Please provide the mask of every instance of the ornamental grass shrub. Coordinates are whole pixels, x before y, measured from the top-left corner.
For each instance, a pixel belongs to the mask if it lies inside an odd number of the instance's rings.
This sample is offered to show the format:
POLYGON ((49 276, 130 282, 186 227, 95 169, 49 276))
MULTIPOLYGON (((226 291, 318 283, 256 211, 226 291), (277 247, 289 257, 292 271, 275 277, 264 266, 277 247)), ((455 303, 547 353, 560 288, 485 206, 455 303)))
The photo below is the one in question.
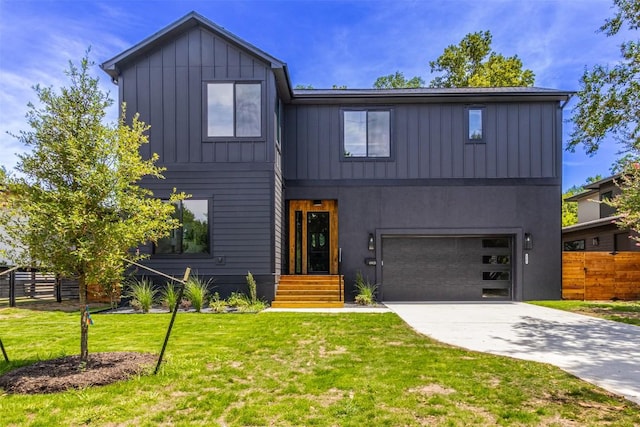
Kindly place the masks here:
POLYGON ((134 279, 128 282, 126 286, 127 288, 126 296, 131 298, 129 303, 134 309, 143 313, 148 313, 155 302, 157 291, 153 286, 152 281, 144 277, 141 279, 134 279))

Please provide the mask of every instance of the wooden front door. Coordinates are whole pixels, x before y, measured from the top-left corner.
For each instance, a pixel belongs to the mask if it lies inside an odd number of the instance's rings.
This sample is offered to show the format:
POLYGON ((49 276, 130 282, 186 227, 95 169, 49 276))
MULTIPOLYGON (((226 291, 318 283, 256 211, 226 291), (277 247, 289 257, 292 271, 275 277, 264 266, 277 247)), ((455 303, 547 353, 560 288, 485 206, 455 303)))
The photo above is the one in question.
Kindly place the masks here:
POLYGON ((338 235, 337 202, 333 200, 291 200, 289 206, 289 274, 338 274, 338 235))

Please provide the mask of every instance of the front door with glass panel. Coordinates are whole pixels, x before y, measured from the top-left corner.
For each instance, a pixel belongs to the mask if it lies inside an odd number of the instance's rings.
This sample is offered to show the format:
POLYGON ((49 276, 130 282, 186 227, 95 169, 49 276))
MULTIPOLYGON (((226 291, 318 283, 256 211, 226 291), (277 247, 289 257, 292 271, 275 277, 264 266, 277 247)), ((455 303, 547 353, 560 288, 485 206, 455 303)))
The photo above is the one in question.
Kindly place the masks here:
POLYGON ((289 202, 289 274, 337 274, 338 270, 337 221, 337 203, 333 200, 295 200, 289 202))

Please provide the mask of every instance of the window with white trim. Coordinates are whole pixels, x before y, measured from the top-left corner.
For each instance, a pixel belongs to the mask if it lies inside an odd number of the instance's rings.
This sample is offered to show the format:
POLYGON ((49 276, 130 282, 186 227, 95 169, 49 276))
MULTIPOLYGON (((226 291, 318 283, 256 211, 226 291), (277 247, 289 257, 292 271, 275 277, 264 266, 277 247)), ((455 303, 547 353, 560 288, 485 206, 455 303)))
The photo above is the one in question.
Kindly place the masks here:
POLYGON ((478 108, 472 107, 467 109, 468 115, 468 138, 469 142, 483 142, 484 137, 483 130, 483 108, 478 108))

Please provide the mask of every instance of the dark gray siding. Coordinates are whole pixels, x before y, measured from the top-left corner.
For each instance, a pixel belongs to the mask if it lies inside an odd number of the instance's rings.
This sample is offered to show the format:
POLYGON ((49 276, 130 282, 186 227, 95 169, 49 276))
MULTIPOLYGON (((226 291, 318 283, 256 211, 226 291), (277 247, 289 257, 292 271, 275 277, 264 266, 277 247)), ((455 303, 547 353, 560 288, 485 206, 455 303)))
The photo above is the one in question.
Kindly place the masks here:
POLYGON ((609 252, 616 251, 640 251, 640 247, 635 245, 635 241, 629 238, 630 234, 628 231, 620 230, 613 222, 596 227, 573 231, 564 231, 562 235, 563 243, 578 240, 585 240, 585 251, 592 251, 609 252), (597 238, 597 245, 594 245, 594 238, 597 238))
MULTIPOLYGON (((156 197, 167 198, 174 186, 191 194, 193 199, 211 199, 209 216, 210 246, 210 254, 199 256, 177 255, 152 255, 150 259, 143 261, 145 265, 171 275, 181 277, 187 266, 192 268, 192 275, 214 278, 214 287, 223 297, 234 291, 245 291, 245 275, 250 271, 256 278, 260 295, 269 300, 273 299, 274 289, 273 200, 273 169, 266 167, 255 167, 242 170, 236 167, 216 171, 192 169, 186 167, 180 170, 165 171, 166 180, 148 180, 143 184, 152 190, 156 197)), ((140 250, 151 254, 152 248, 150 244, 140 250)))
POLYGON ((341 160, 341 107, 337 105, 290 105, 286 107, 284 149, 286 155, 284 167, 286 180, 385 179, 492 178, 559 178, 561 161, 557 149, 558 103, 526 103, 485 103, 484 131, 486 143, 466 143, 465 128, 466 112, 464 104, 414 104, 390 106, 393 112, 392 137, 392 156, 389 161, 341 160))
POLYGON ((277 147, 276 154, 276 164, 274 184, 274 221, 272 225, 274 232, 274 269, 277 281, 280 274, 283 263, 283 255, 285 250, 284 233, 284 186, 282 177, 282 173, 280 169, 281 159, 281 155, 277 147))
MULTIPOLYGON (((149 144, 142 147, 143 158, 149 158, 154 152, 159 155, 158 164, 166 167, 165 180, 149 180, 144 183, 160 197, 167 197, 172 188, 191 194, 195 199, 206 198, 212 200, 209 214, 211 255, 201 257, 185 255, 168 256, 154 255, 145 264, 168 274, 182 276, 185 266, 191 266, 192 274, 214 278, 216 288, 223 296, 233 290, 244 290, 246 272, 251 271, 257 279, 259 293, 270 301, 274 296, 274 276, 281 263, 281 230, 273 225, 281 223, 281 211, 273 210, 283 198, 273 189, 282 185, 281 175, 274 179, 275 147, 274 105, 277 97, 275 81, 270 65, 231 40, 201 27, 193 27, 173 39, 128 62, 117 64, 120 70, 119 85, 120 100, 126 104, 128 118, 139 112, 140 119, 150 125, 149 144), (249 81, 262 83, 262 137, 206 141, 203 134, 205 119, 205 83, 212 81, 249 81)), ((144 249, 150 253, 151 245, 144 249)))
POLYGON ((379 281, 382 269, 381 236, 388 234, 400 235, 409 234, 471 236, 497 234, 502 235, 513 235, 515 243, 514 262, 514 295, 516 300, 549 299, 560 298, 561 287, 560 202, 561 190, 559 185, 493 185, 487 179, 474 185, 403 186, 401 182, 394 185, 366 186, 343 186, 287 187, 286 199, 334 199, 338 201, 339 223, 339 244, 343 251, 342 271, 345 275, 345 296, 347 300, 354 299, 353 284, 356 272, 360 271, 371 281, 379 281), (525 231, 534 235, 534 248, 529 252, 529 264, 525 265, 522 239, 525 231), (367 235, 373 232, 377 237, 376 250, 372 252, 367 249, 367 235), (364 260, 368 257, 376 257, 377 267, 366 266, 364 260))
POLYGON ((150 143, 143 148, 143 155, 147 157, 154 153, 160 154, 160 164, 185 163, 273 162, 274 146, 269 135, 273 135, 273 124, 270 113, 276 97, 275 81, 269 65, 250 55, 237 46, 197 26, 170 42, 131 63, 121 65, 121 75, 119 81, 121 100, 127 103, 128 118, 137 112, 142 120, 151 125, 149 136, 150 143), (206 81, 225 81, 245 80, 263 82, 263 137, 252 140, 203 142, 203 86, 206 81))
POLYGON ((166 198, 174 186, 191 194, 193 199, 212 199, 212 208, 209 213, 211 254, 202 258, 186 258, 182 256, 154 256, 147 264, 152 265, 163 266, 163 271, 169 270, 173 273, 183 271, 186 263, 196 272, 206 275, 246 275, 247 271, 257 274, 274 274, 272 260, 272 223, 273 201, 272 196, 273 180, 271 171, 266 170, 222 171, 169 171, 165 172, 166 180, 145 181, 145 186, 151 189, 157 197, 166 198), (218 257, 224 257, 219 262, 218 257))

